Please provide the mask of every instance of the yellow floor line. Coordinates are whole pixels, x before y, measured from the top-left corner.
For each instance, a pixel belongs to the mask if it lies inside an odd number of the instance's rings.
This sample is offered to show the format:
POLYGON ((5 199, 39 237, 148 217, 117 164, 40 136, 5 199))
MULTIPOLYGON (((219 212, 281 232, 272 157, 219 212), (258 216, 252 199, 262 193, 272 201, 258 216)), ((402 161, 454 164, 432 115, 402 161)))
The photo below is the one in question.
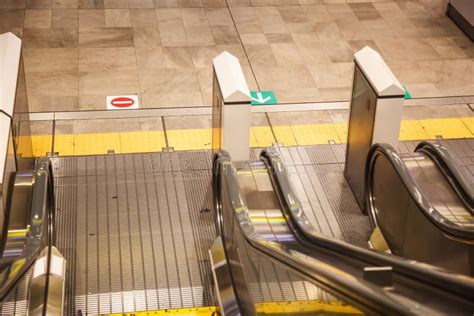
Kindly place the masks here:
POLYGON ((209 306, 211 307, 190 308, 168 309, 164 310, 150 311, 144 311, 124 313, 103 314, 100 316, 162 316, 166 315, 183 316, 215 316, 219 315, 219 307, 215 306, 209 306))
POLYGON ((340 143, 339 136, 334 128, 333 124, 310 124, 306 125, 294 125, 290 126, 298 145, 302 146, 307 145, 328 144, 329 141, 332 141, 336 143, 340 143))
POLYGON ((420 125, 422 126, 430 138, 436 138, 437 136, 441 136, 448 139, 451 138, 463 138, 472 137, 472 133, 466 126, 462 120, 457 118, 453 118, 451 119, 431 119, 419 120, 420 125))
POLYGON ((468 117, 464 118, 461 118, 461 119, 466 126, 470 131, 473 136, 474 134, 474 117, 468 117))
MULTIPOLYGON (((115 153, 159 152, 166 146, 165 135, 168 140, 168 146, 178 151, 187 150, 203 150, 211 148, 212 134, 212 129, 183 129, 177 130, 161 131, 145 131, 112 133, 68 134, 55 136, 53 150, 61 156, 84 155, 97 155, 106 154, 111 150, 115 153)), ((338 123, 334 124, 312 124, 290 125, 252 127, 250 133, 250 147, 267 147, 276 142, 281 143, 286 146, 328 144, 329 142, 340 143, 345 143, 347 139, 347 123, 338 123)), ((416 120, 405 120, 401 121, 400 140, 404 141, 427 140, 435 139, 439 136, 445 139, 462 138, 474 138, 474 117, 469 117, 457 118, 430 119, 416 120)), ((30 140, 27 136, 19 136, 18 152, 25 157, 33 156, 37 157, 42 156, 51 151, 53 139, 51 135, 33 135, 30 140)))
POLYGON ((152 152, 160 152, 165 146, 166 148, 165 133, 162 131, 145 131, 143 132, 124 132, 120 133, 121 153, 129 153, 152 152))
POLYGON ((272 145, 275 141, 271 128, 268 126, 264 126, 262 127, 252 127, 251 130, 251 147, 267 147, 272 145))
POLYGON ((348 124, 346 123, 337 123, 333 124, 333 127, 336 132, 338 136, 340 144, 341 143, 346 143, 347 141, 347 136, 348 124))
POLYGON ((273 126, 272 128, 274 132, 277 141, 285 146, 295 146, 298 144, 296 139, 290 126, 273 126))
MULTIPOLYGON (((300 314, 309 315, 359 315, 363 313, 354 307, 336 301, 330 302, 323 302, 316 300, 307 300, 305 301, 275 302, 264 302, 255 304, 257 315, 296 315, 300 314)), ((167 315, 182 316, 215 316, 220 315, 219 307, 215 306, 208 307, 171 309, 163 310, 134 312, 126 313, 103 314, 100 316, 163 316, 167 315)))
POLYGON ((166 132, 169 147, 173 147, 175 151, 176 150, 202 150, 211 148, 212 134, 212 129, 184 129, 180 130, 170 130, 166 132))
POLYGON ((52 139, 53 139, 51 135, 32 135, 31 138, 26 136, 19 136, 17 153, 25 157, 39 157, 44 156, 52 150, 52 139))
POLYGON ((426 134, 425 130, 418 120, 405 120, 401 122, 400 132, 400 136, 399 139, 403 141, 411 141, 425 139, 431 139, 427 133, 426 134))

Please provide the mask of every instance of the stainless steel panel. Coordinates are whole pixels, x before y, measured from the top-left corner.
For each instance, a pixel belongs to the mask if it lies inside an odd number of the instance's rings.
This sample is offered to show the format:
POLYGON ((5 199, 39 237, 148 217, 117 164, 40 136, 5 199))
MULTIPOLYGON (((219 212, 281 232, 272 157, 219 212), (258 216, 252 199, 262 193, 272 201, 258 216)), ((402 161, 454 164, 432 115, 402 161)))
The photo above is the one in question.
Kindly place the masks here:
MULTIPOLYGON (((0 172, 3 176, 3 178, 0 178, 0 234, 3 235, 5 219, 9 205, 8 205, 13 184, 14 178, 14 174, 17 170, 14 147, 12 132, 10 131, 8 139, 2 140, 7 142, 6 146, 7 146, 5 154, 5 164, 0 166, 3 170, 3 172, 0 172)), ((0 115, 4 115, 2 112, 0 115)))
POLYGON ((372 143, 377 97, 370 85, 365 78, 360 69, 356 64, 354 75, 352 97, 350 111, 346 157, 344 174, 361 208, 364 208, 365 203, 364 196, 365 190, 364 186, 365 170, 365 165, 368 151, 372 143))
POLYGON ((431 160, 423 156, 416 156, 405 159, 405 163, 398 158, 395 162, 407 167, 407 170, 399 173, 387 156, 378 153, 375 157, 372 170, 371 192, 372 200, 371 212, 392 252, 403 257, 427 263, 463 274, 472 275, 474 267, 472 260, 473 247, 472 241, 444 232, 435 222, 444 222, 443 226, 452 225, 468 228, 472 226, 472 217, 438 169, 431 160), (410 178, 401 178, 405 172, 409 174, 410 178), (414 185, 406 179, 413 179, 414 185))

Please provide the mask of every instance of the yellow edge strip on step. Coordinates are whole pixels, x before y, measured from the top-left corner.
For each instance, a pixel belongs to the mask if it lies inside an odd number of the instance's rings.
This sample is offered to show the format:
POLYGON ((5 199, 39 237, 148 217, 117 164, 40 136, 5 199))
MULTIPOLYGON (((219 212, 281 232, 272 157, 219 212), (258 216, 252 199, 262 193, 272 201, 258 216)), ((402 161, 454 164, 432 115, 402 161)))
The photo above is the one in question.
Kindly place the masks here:
MULTIPOLYGON (((358 315, 362 314, 359 310, 351 306, 338 302, 329 302, 325 303, 317 300, 308 300, 306 301, 276 302, 270 302, 256 303, 256 310, 258 315, 295 315, 300 314, 313 315, 317 314, 326 315, 330 314, 341 315, 358 315)), ((209 307, 172 309, 153 311, 147 311, 126 313, 104 314, 101 316, 151 316, 172 315, 179 316, 215 316, 220 315, 219 307, 215 306, 209 307)))
MULTIPOLYGON (((181 129, 179 130, 155 131, 121 132, 113 133, 67 134, 55 135, 53 148, 53 137, 49 135, 35 135, 30 138, 23 136, 19 137, 18 152, 25 157, 37 157, 44 156, 49 152, 56 152, 61 156, 100 155, 112 152, 117 154, 155 152, 160 152, 166 145, 166 138, 169 146, 178 151, 185 150, 203 150, 211 148, 212 129, 181 129)), ((314 124, 252 127, 250 134, 250 147, 267 147, 277 142, 286 146, 327 144, 332 143, 345 143, 347 138, 347 123, 336 123, 334 124, 314 124)), ((401 121, 400 140, 404 141, 425 140, 435 139, 441 137, 445 139, 464 138, 474 138, 474 118, 470 117, 457 118, 426 119, 418 120, 405 120, 401 121)))

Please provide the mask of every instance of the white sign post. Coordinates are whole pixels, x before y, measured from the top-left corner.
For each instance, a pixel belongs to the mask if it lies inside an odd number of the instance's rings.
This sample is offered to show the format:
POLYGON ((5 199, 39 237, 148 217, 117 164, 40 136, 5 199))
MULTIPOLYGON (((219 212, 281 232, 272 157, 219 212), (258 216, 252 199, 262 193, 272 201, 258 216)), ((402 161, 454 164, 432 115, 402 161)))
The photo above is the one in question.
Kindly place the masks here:
POLYGON ((238 59, 234 56, 227 52, 223 52, 213 60, 214 77, 213 94, 213 150, 217 150, 221 149, 227 151, 234 161, 245 161, 249 159, 250 149, 251 103, 251 96, 241 67, 238 59))

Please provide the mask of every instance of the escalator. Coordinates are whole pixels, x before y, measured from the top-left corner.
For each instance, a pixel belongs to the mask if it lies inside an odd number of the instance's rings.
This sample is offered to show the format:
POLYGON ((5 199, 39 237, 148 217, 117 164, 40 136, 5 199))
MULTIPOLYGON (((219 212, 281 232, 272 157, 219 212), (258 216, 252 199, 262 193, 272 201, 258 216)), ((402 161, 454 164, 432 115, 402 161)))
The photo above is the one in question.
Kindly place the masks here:
POLYGON ((213 169, 214 206, 216 210, 218 239, 210 251, 220 304, 225 314, 234 315, 250 315, 258 313, 259 307, 269 301, 265 294, 265 285, 271 277, 274 285, 291 288, 287 297, 281 297, 282 301, 302 301, 311 300, 318 303, 308 314, 328 314, 331 306, 341 306, 347 314, 365 313, 374 314, 470 314, 474 309, 474 283, 472 279, 437 268, 386 254, 382 254, 321 235, 310 223, 293 191, 280 158, 273 150, 262 151, 260 160, 248 163, 239 163, 237 169, 225 153, 215 154, 213 169), (278 272, 271 276, 266 275, 272 265, 277 266, 278 272))
POLYGON ((2 315, 43 315, 50 314, 59 315, 63 313, 65 262, 58 250, 54 246, 55 235, 54 222, 54 198, 52 186, 52 173, 49 159, 38 159, 34 171, 28 172, 16 172, 6 175, 11 178, 8 193, 3 220, 0 266, 0 310, 2 315))
POLYGON ((379 231, 388 249, 394 254, 441 267, 454 272, 474 276, 474 199, 473 186, 467 180, 445 147, 427 142, 422 142, 416 147, 414 156, 404 157, 399 154, 390 146, 376 143, 369 152, 366 169, 366 190, 367 194, 366 207, 373 228, 379 231))

